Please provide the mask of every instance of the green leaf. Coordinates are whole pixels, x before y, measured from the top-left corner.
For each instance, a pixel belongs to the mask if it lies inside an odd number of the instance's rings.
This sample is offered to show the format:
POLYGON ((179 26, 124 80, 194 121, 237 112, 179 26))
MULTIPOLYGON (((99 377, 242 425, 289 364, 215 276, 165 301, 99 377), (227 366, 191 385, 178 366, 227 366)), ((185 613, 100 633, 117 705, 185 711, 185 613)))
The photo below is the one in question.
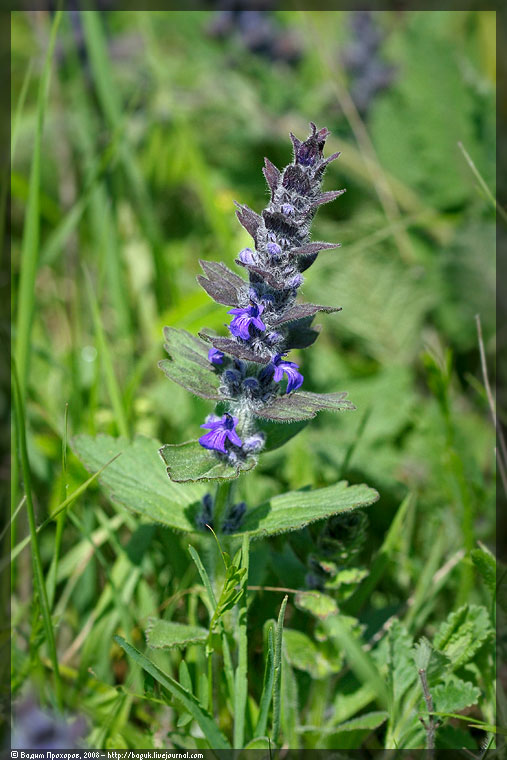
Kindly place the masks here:
POLYGON ((385 711, 374 711, 345 722, 333 728, 333 732, 351 731, 362 730, 367 730, 371 731, 377 728, 385 722, 390 714, 385 711))
POLYGON ((393 700, 395 705, 399 705, 404 695, 407 691, 417 680, 417 671, 413 654, 413 642, 412 638, 406 629, 398 619, 394 619, 393 623, 390 628, 387 641, 388 651, 387 660, 390 686, 393 700))
POLYGON ((418 670, 425 670, 426 672, 429 685, 431 686, 441 680, 445 673, 450 670, 451 663, 448 657, 441 652, 433 648, 430 643, 425 637, 422 637, 414 646, 413 653, 415 665, 418 670))
POLYGON ((184 647, 191 644, 204 643, 208 635, 208 631, 200 626, 187 625, 176 622, 150 618, 148 622, 146 630, 147 642, 151 648, 162 649, 169 649, 175 647, 184 647))
POLYGON ((340 668, 335 668, 323 655, 312 639, 301 631, 285 628, 284 633, 284 643, 286 656, 290 664, 295 668, 309 673, 312 678, 317 679, 322 679, 339 670, 340 668))
POLYGON ((417 669, 426 671, 428 668, 432 652, 432 648, 430 642, 423 636, 414 646, 414 659, 417 669))
POLYGON ((477 703, 481 693, 479 689, 470 682, 466 682, 452 674, 445 683, 436 685, 431 689, 431 693, 433 700, 434 710, 438 712, 451 712, 455 713, 477 703))
MULTIPOLYGON (((273 633, 275 626, 273 621, 267 621, 266 659, 262 692, 259 704, 259 713, 256 726, 254 732, 254 737, 261 739, 265 733, 267 724, 268 713, 273 691, 274 675, 274 652, 273 633)), ((264 630, 266 631, 266 625, 264 630)))
POLYGON ((338 614, 329 618, 321 624, 327 634, 335 643, 344 654, 350 667, 362 684, 374 690, 374 697, 382 707, 387 707, 389 703, 389 697, 384 678, 381 674, 373 658, 363 647, 362 642, 358 636, 356 627, 357 621, 349 617, 338 614))
POLYGON ((356 508, 368 506, 378 500, 379 496, 377 491, 363 484, 349 486, 346 481, 341 481, 333 485, 319 489, 303 491, 289 492, 273 497, 267 502, 247 512, 240 532, 249 532, 253 537, 257 537, 298 530, 315 521, 326 519, 336 514, 356 508))
POLYGON ((212 618, 210 624, 210 633, 212 633, 220 618, 238 602, 243 593, 244 582, 247 572, 247 567, 241 567, 234 562, 230 562, 227 567, 223 586, 212 618))
MULTIPOLYGON (((328 590, 340 590, 340 599, 345 599, 353 592, 358 584, 368 576, 369 571, 364 568, 345 568, 338 571, 335 575, 325 582, 325 588, 328 590)), ((324 569, 325 565, 322 561, 318 564, 324 569)))
POLYGON ((119 644, 130 657, 166 689, 184 706, 197 722, 212 749, 230 749, 230 744, 218 727, 213 718, 202 706, 195 696, 170 676, 164 672, 144 655, 120 636, 114 636, 114 640, 119 644))
POLYGON ((277 743, 280 726, 281 702, 281 681, 282 659, 283 626, 288 597, 286 594, 281 605, 279 614, 275 630, 274 655, 274 669, 273 692, 273 721, 272 734, 273 742, 277 743))
POLYGON ((433 643, 435 648, 444 653, 452 661, 452 668, 456 670, 471 659, 489 637, 493 634, 487 610, 482 606, 466 604, 456 611, 450 614, 447 619, 440 627, 435 635, 433 643))
POLYGON ((205 449, 196 441, 191 441, 181 444, 167 444, 160 448, 160 454, 167 466, 167 473, 173 482, 178 483, 196 482, 206 480, 229 480, 237 478, 240 473, 254 468, 257 463, 256 459, 252 457, 233 466, 222 460, 213 451, 205 449))
POLYGON ((166 340, 164 347, 170 356, 170 360, 161 360, 158 365, 169 378, 194 394, 205 399, 219 400, 223 398, 218 390, 220 383, 220 374, 215 371, 213 366, 207 358, 208 346, 205 342, 184 330, 168 327, 164 327, 164 336, 166 340))
POLYGON ((429 714, 439 717, 451 718, 466 721, 471 727, 503 736, 507 736, 507 730, 506 728, 486 723, 480 720, 476 719, 469 715, 464 716, 457 713, 452 713, 436 712, 434 711, 429 714))
POLYGON ((265 445, 263 451, 271 451, 280 447, 296 435, 307 426, 309 420, 304 420, 286 423, 281 424, 270 420, 266 420, 259 418, 257 420, 257 426, 266 436, 265 445))
MULTIPOLYGON (((205 492, 205 486, 197 483, 180 484, 167 478, 159 454, 160 443, 140 435, 130 442, 123 438, 100 435, 95 438, 87 435, 77 435, 71 442, 74 451, 89 471, 97 471, 119 453, 120 457, 109 465, 99 479, 110 498, 135 512, 174 529, 186 532, 196 532, 195 518, 200 506, 200 501, 205 492)), ((378 498, 378 493, 365 485, 348 486, 345 480, 331 486, 313 491, 290 492, 275 497, 246 513, 241 532, 256 537, 297 530, 314 521, 325 519, 335 514, 374 503, 378 498)), ((235 477, 233 468, 221 464, 211 452, 206 452, 212 455, 215 468, 223 467, 235 477)), ((165 447, 179 450, 179 456, 190 444, 177 447, 165 447)), ((199 456, 207 451, 199 447, 199 456)), ((181 467, 186 465, 182 460, 181 467)))
POLYGON ((473 549, 470 553, 473 563, 483 579, 485 584, 493 596, 496 594, 496 561, 494 556, 482 543, 479 548, 473 549))
POLYGON ((164 359, 157 364, 167 377, 198 397, 208 400, 219 400, 223 398, 218 390, 219 384, 219 377, 211 372, 198 366, 190 366, 190 362, 184 362, 183 360, 175 361, 164 359))
POLYGON ((298 592, 295 597, 295 606, 302 610, 311 614, 318 619, 323 620, 338 613, 338 607, 336 601, 330 596, 318 591, 306 592, 298 592))
POLYGON ((180 485, 168 479, 158 452, 160 445, 157 441, 140 435, 132 443, 123 438, 100 435, 95 438, 87 435, 77 435, 71 442, 73 450, 90 472, 96 471, 118 454, 122 454, 105 469, 98 479, 110 498, 132 511, 159 523, 180 531, 191 532, 196 531, 195 515, 200 506, 200 500, 206 491, 202 485, 180 485))

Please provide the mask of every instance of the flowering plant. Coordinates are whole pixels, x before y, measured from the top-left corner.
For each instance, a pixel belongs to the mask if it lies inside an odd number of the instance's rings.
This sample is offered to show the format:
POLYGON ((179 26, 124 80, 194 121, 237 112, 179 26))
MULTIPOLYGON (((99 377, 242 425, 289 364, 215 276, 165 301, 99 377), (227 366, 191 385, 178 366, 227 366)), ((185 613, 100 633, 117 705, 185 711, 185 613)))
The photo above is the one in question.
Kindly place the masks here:
MULTIPOLYGON (((233 747, 243 747, 248 732, 259 738, 265 734, 271 698, 273 702, 272 739, 276 745, 280 726, 280 670, 274 663, 281 659, 282 634, 286 597, 282 603, 276 628, 272 628, 261 710, 254 730, 247 729, 248 679, 247 601, 250 540, 300 528, 371 504, 379 498, 376 491, 363 484, 349 486, 345 480, 326 487, 281 493, 250 509, 233 498, 234 480, 257 464, 259 453, 276 448, 298 433, 320 409, 338 410, 355 409, 342 392, 322 394, 303 390, 304 378, 297 363, 288 356, 292 350, 310 346, 319 334, 312 321, 318 312, 334 312, 340 309, 297 301, 305 273, 322 250, 337 248, 336 244, 310 241, 310 223, 319 206, 338 197, 343 191, 321 192, 321 181, 327 165, 338 156, 322 157, 328 131, 311 124, 311 134, 303 143, 291 134, 295 159, 281 172, 267 158, 264 173, 271 192, 270 202, 261 215, 238 203, 237 218, 253 238, 254 247, 241 250, 235 262, 247 272, 246 280, 221 263, 200 261, 204 272, 197 280, 215 301, 229 307, 228 337, 203 329, 197 337, 181 329, 164 328, 168 358, 159 363, 166 375, 199 397, 216 402, 216 410, 205 419, 199 439, 180 444, 162 446, 157 442, 139 435, 131 442, 106 436, 76 436, 74 447, 89 469, 101 468, 101 481, 116 501, 144 516, 184 533, 199 533, 204 544, 214 531, 219 553, 207 544, 204 563, 194 547, 188 547, 207 593, 210 606, 209 630, 164 619, 150 619, 146 635, 149 648, 170 648, 201 642, 208 664, 208 706, 213 704, 213 658, 217 648, 221 650, 229 700, 234 704, 233 747), (237 666, 230 650, 228 612, 237 607, 237 666), (165 478, 157 451, 164 459, 171 482, 165 478), (206 481, 218 482, 213 497, 207 490, 206 481), (223 551, 221 540, 233 554, 223 551)), ((189 689, 158 668, 156 664, 119 635, 115 640, 136 663, 162 683, 196 720, 211 747, 227 748, 232 745, 205 707, 189 689)), ((344 577, 334 567, 336 534, 344 532, 339 524, 329 522, 309 566, 308 586, 326 590, 330 584, 346 586, 344 577)), ((317 596, 305 597, 308 612, 319 615, 319 605, 334 602, 318 591, 317 596)), ((359 540, 362 529, 360 518, 348 533, 359 540)))
POLYGON ((216 479, 232 479, 256 465, 259 452, 279 446, 300 430, 321 409, 340 410, 355 409, 344 392, 321 394, 300 390, 305 380, 297 363, 287 358, 290 350, 309 347, 318 336, 318 329, 311 324, 317 312, 339 312, 339 307, 311 304, 298 301, 297 296, 306 272, 315 261, 319 252, 337 248, 340 244, 310 241, 310 226, 318 207, 337 198, 344 190, 321 192, 321 183, 327 166, 339 153, 324 158, 323 152, 328 130, 311 124, 311 135, 303 142, 291 134, 294 152, 293 161, 280 172, 267 158, 263 170, 271 195, 267 208, 259 215, 244 204, 236 204, 238 220, 253 238, 254 246, 242 249, 235 262, 249 275, 247 281, 220 263, 200 261, 204 274, 197 277, 199 283, 216 302, 230 307, 229 337, 223 337, 209 330, 202 330, 197 338, 183 330, 165 327, 166 349, 170 357, 159 364, 167 376, 200 397, 218 402, 216 413, 209 416, 201 427, 208 431, 196 441, 162 447, 160 451, 171 479, 177 482, 216 479))

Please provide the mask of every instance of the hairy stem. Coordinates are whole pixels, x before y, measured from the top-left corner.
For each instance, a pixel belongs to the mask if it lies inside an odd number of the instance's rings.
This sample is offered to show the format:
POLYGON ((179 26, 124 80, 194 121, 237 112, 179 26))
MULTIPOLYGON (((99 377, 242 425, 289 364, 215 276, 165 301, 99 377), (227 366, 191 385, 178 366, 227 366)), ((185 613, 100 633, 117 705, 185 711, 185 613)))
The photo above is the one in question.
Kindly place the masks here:
POLYGON ((421 683, 423 693, 426 705, 429 714, 428 722, 422 721, 424 727, 426 732, 426 742, 429 760, 433 760, 435 747, 435 743, 436 723, 434 717, 431 713, 433 713, 434 709, 432 697, 429 688, 426 671, 425 669, 419 669, 418 671, 421 683))

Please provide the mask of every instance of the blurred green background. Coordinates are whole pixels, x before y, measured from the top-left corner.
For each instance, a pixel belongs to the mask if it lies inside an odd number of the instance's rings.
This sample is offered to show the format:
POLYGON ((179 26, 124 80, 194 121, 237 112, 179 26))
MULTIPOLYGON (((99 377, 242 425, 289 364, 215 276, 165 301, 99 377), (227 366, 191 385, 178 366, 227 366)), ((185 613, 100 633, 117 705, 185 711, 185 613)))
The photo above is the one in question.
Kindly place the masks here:
MULTIPOLYGON (((41 12, 12 13, 12 214, 13 344, 26 408, 28 445, 38 523, 88 477, 70 450, 62 468, 62 442, 81 432, 132 435, 139 432, 173 444, 193 438, 211 406, 168 381, 158 369, 164 324, 196 332, 204 326, 224 331, 225 311, 198 288, 199 257, 231 265, 239 250, 252 242, 235 218, 233 199, 260 211, 268 201, 262 168, 264 155, 281 168, 290 161, 289 131, 306 138, 309 120, 332 131, 326 150, 343 152, 327 173, 323 189, 347 188, 345 196, 318 211, 312 239, 342 242, 340 250, 321 254, 301 290, 306 300, 343 306, 342 313, 322 318, 323 333, 313 348, 290 357, 301 363, 307 390, 347 390, 358 411, 336 416, 324 413, 283 448, 262 457, 260 466, 240 486, 250 505, 283 490, 330 484, 341 478, 377 487, 382 499, 369 510, 370 527, 362 559, 367 566, 405 495, 415 494, 414 505, 384 579, 369 601, 369 623, 376 626, 402 607, 430 558, 436 569, 457 556, 443 588, 430 593, 424 625, 444 618, 451 602, 482 601, 485 593, 467 555, 477 542, 494 540, 494 436, 482 379, 475 315, 480 314, 491 381, 495 340, 495 210, 459 144, 495 195, 495 16, 494 12, 376 12, 368 34, 353 13, 278 11, 243 20, 213 12, 106 11, 64 12, 51 45, 53 14, 41 12)), ((166 535, 136 569, 127 623, 106 593, 112 572, 117 583, 130 574, 124 550, 137 528, 136 519, 111 506, 93 485, 56 528, 50 524, 40 535, 43 566, 49 569, 57 544, 61 559, 49 590, 58 625, 58 651, 69 671, 68 709, 74 709, 87 694, 89 717, 101 715, 100 697, 85 683, 88 670, 104 685, 122 682, 120 655, 109 641, 118 628, 144 630, 142 621, 180 587, 186 540, 166 535), (99 560, 85 537, 94 535, 103 553, 99 560), (168 544, 179 565, 166 567, 168 544)), ((37 634, 31 627, 30 554, 21 552, 13 571, 15 694, 30 686, 43 695, 44 662, 34 667, 37 634)), ((264 582, 290 586, 279 553, 292 551, 289 537, 264 548, 264 582)), ((135 746, 127 711, 110 735, 135 746)), ((14 545, 28 532, 22 509, 11 527, 14 545)), ((23 491, 15 480, 12 507, 16 510, 23 491)))

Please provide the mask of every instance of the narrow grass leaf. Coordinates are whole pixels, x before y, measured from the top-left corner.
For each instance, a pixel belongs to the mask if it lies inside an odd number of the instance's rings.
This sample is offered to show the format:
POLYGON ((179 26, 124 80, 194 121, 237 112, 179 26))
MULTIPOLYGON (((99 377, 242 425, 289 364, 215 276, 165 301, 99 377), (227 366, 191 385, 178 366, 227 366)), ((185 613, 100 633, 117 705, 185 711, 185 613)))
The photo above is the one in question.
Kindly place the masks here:
POLYGON ((268 626, 266 656, 266 661, 264 675, 263 685, 259 708, 259 713, 257 723, 254 732, 254 738, 260 738, 265 735, 268 717, 269 707, 270 707, 273 690, 274 676, 274 647, 273 636, 274 624, 270 622, 268 626))
POLYGON ((212 717, 202 706, 195 696, 170 676, 165 673, 139 651, 120 636, 115 636, 114 640, 123 648, 127 655, 139 665, 176 698, 188 711, 199 725, 211 748, 216 749, 230 749, 230 744, 220 730, 212 717))
POLYGON ((280 728, 281 704, 281 679, 282 657, 283 624, 288 598, 286 594, 282 602, 277 622, 275 634, 274 657, 274 672, 273 695, 273 720, 272 737, 275 744, 278 740, 278 736, 280 728))
POLYGON ((245 714, 247 705, 248 689, 248 682, 247 678, 248 666, 247 608, 247 596, 246 589, 248 581, 249 559, 249 538, 248 534, 243 537, 241 554, 243 575, 241 582, 243 589, 243 593, 240 600, 238 621, 239 633, 239 641, 238 664, 235 679, 234 702, 234 745, 237 749, 244 745, 245 722, 245 714))
POLYGON ((32 162, 30 172, 29 193, 24 225, 19 270, 20 277, 17 310, 15 355, 21 398, 24 402, 28 375, 29 348, 35 297, 35 284, 38 262, 40 230, 40 207, 39 203, 41 168, 41 146, 45 114, 49 96, 50 71, 58 28, 62 17, 62 10, 56 12, 53 21, 41 79, 39 85, 37 103, 37 121, 33 145, 32 162))
POLYGON ((122 396, 115 372, 111 355, 105 334, 98 304, 88 272, 85 268, 85 278, 98 346, 100 358, 104 372, 109 395, 113 409, 118 430, 121 435, 128 438, 129 434, 127 421, 127 417, 122 396))
MULTIPOLYGON (((36 533, 38 533, 60 514, 64 510, 68 508, 81 494, 85 492, 90 485, 100 476, 102 472, 120 456, 121 452, 117 454, 98 471, 84 482, 41 523, 36 529, 36 533)), ((12 563, 22 550, 29 544, 32 539, 31 533, 18 543, 11 552, 9 559, 5 558, 0 565, 0 573, 8 564, 12 563)))
POLYGON ((53 667, 55 679, 55 694, 57 704, 60 710, 63 708, 62 691, 55 638, 47 595, 43 569, 36 529, 34 508, 32 494, 31 472, 28 457, 26 441, 24 407, 18 377, 14 361, 12 369, 16 424, 20 449, 22 469, 25 488, 27 511, 32 547, 32 558, 34 570, 34 578, 43 619, 44 630, 50 658, 53 667))
POLYGON ((387 708, 389 699, 385 682, 381 676, 374 662, 370 656, 363 648, 360 640, 353 634, 348 626, 342 623, 339 614, 333 621, 333 636, 343 651, 352 670, 363 684, 371 687, 375 691, 377 700, 383 708, 387 708))

